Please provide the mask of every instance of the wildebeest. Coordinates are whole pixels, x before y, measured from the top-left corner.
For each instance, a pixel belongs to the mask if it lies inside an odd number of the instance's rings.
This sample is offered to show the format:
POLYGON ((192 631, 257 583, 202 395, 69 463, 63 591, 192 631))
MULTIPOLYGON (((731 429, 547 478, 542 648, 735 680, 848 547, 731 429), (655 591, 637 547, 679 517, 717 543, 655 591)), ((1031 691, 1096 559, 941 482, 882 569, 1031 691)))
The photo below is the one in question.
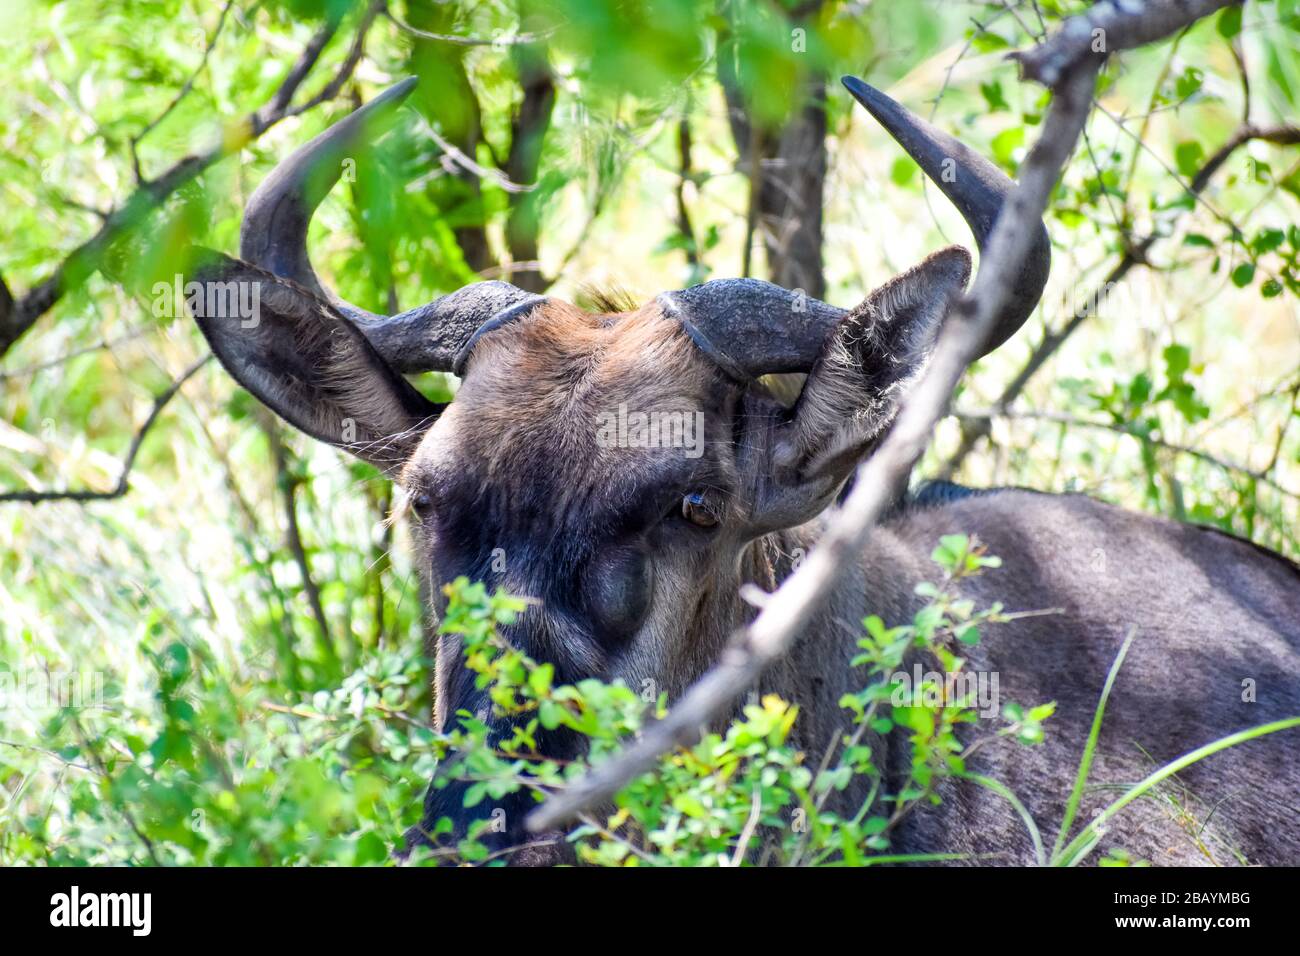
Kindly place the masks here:
MULTIPOLYGON (((949 299, 967 285, 972 257, 956 245, 935 253, 846 310, 755 280, 718 280, 662 295, 630 311, 592 312, 497 281, 477 283, 397 316, 376 315, 335 298, 313 273, 304 243, 309 220, 349 154, 412 88, 408 79, 326 131, 278 166, 247 203, 239 260, 219 256, 197 272, 200 281, 258 284, 259 321, 199 313, 197 320, 220 361, 239 382, 288 422, 379 467, 405 489, 429 611, 439 614, 442 583, 462 574, 535 599, 506 637, 569 682, 593 675, 639 687, 645 679, 675 698, 717 660, 729 637, 755 613, 738 594, 746 582, 771 591, 818 540, 821 517, 889 426, 929 353, 949 299), (434 405, 402 376, 429 370, 453 372, 462 380, 453 402, 434 405), (699 423, 698 441, 647 440, 654 417, 699 423), (779 401, 764 375, 807 374, 797 401, 779 401)), ((1129 512, 1085 497, 1009 489, 974 492, 947 486, 900 500, 827 606, 760 688, 802 704, 793 742, 816 755, 847 728, 839 699, 864 681, 850 664, 866 613, 905 623, 921 604, 913 586, 935 575, 929 554, 944 533, 974 534, 1005 564, 962 585, 974 601, 1016 609, 1061 609, 988 630, 981 645, 964 651, 970 671, 998 673, 1002 695, 1021 702, 1057 701, 1046 744, 1028 750, 1004 741, 973 754, 970 770, 1005 781, 1046 828, 1059 823, 1106 674, 1130 625, 1138 634, 1113 691, 1091 781, 1130 785, 1167 760, 1234 731, 1300 713, 1300 568, 1282 557, 1223 533, 1129 512)), ((1283 732, 1220 753, 1122 812, 1107 840, 1156 863, 1300 863, 1300 741, 1283 732)), ((851 78, 845 84, 960 210, 982 248, 1012 184, 995 166, 873 89, 851 78)), ((893 851, 986 854, 1014 863, 1034 859, 1024 826, 1002 797, 967 783, 951 783, 942 805, 910 814, 893 834, 893 851)), ((462 708, 505 730, 462 666, 455 638, 442 637, 436 650, 435 720, 444 725, 462 708)), ((1039 300, 1049 269, 1049 240, 1041 225, 989 348, 1014 335, 1039 300)), ((898 734, 871 740, 889 787, 906 774, 909 748, 898 734)), ((450 816, 462 830, 471 816, 455 784, 428 792, 425 820, 450 816)), ((528 796, 505 805, 508 832, 492 836, 502 848, 520 843, 528 796)), ((543 742, 549 754, 562 757, 575 743, 558 735, 543 742)), ((1106 794, 1088 793, 1079 814, 1085 820, 1106 794)), ((522 862, 547 862, 560 856, 533 850, 522 862)))

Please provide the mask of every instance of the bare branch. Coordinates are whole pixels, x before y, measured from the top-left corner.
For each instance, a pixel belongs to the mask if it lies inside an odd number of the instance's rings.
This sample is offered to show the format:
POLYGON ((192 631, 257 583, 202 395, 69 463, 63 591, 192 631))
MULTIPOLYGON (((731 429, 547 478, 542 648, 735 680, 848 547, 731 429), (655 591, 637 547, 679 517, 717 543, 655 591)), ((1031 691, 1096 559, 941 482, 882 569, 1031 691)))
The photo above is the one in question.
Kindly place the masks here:
MULTIPOLYGON (((1282 485, 1272 476, 1277 456, 1264 469, 1253 469, 1243 464, 1224 459, 1197 448, 1154 437, 1135 427, 1119 423, 1094 420, 1057 412, 1020 409, 958 409, 953 414, 957 419, 989 421, 995 419, 1044 421, 1068 426, 1107 431, 1128 436, 1175 453, 1192 457, 1226 471, 1236 473, 1268 485, 1284 495, 1300 501, 1300 494, 1282 485)), ((1296 389, 1300 393, 1300 382, 1296 389)))
POLYGON ((285 116, 296 117, 338 96, 347 82, 351 77, 364 54, 366 38, 370 28, 383 6, 383 0, 373 0, 359 24, 352 45, 347 56, 334 76, 323 86, 319 92, 299 105, 288 110, 285 116))
POLYGON ((391 9, 386 7, 384 11, 385 16, 402 31, 423 40, 468 47, 483 46, 501 47, 506 46, 535 43, 548 37, 554 33, 554 29, 536 33, 524 33, 509 35, 503 35, 487 38, 434 33, 418 29, 400 19, 391 9))
MULTIPOLYGON (((74 714, 70 719, 82 750, 88 754, 96 772, 111 782, 112 776, 106 764, 84 731, 78 719, 74 714)), ((161 866, 162 862, 157 853, 154 843, 139 825, 125 801, 121 801, 117 808, 144 847, 150 859, 155 866, 161 866)))
MULTIPOLYGON (((1019 397, 1031 379, 1078 328, 1098 311, 1113 290, 1135 266, 1148 266, 1148 253, 1159 236, 1153 232, 1129 247, 1103 280, 1083 299, 1083 303, 1060 328, 1048 332, 995 402, 994 408, 1005 409, 1019 397)), ((1253 139, 1279 145, 1300 144, 1300 127, 1286 125, 1274 126, 1243 124, 1198 170, 1185 188, 1193 195, 1199 195, 1235 151, 1253 139)), ((970 418, 962 422, 962 432, 958 447, 939 470, 938 478, 951 479, 978 442, 988 434, 988 419, 970 418)))
POLYGON ((7 327, 12 320, 12 316, 16 308, 16 304, 12 294, 2 275, 0 275, 0 328, 7 327))
POLYGON ((0 382, 28 376, 56 367, 83 355, 97 351, 111 349, 119 345, 132 341, 158 329, 155 326, 138 325, 113 338, 104 338, 95 343, 77 348, 47 360, 21 368, 7 371, 0 371, 0 382))
POLYGON ((155 423, 164 408, 183 386, 212 356, 206 352, 202 357, 189 366, 171 385, 156 397, 150 413, 134 435, 123 462, 117 483, 112 489, 104 491, 84 489, 77 490, 47 491, 26 490, 0 493, 0 502, 15 502, 38 503, 60 500, 81 502, 113 499, 124 496, 129 489, 129 477, 139 450, 146 436, 155 423))
POLYGON ((1240 5, 1242 0, 1101 0, 1084 13, 1067 20, 1051 38, 1030 50, 1011 54, 1019 62, 1023 76, 1053 87, 1078 64, 1090 59, 1099 63, 1110 53, 1142 46, 1164 39, 1191 23, 1227 6, 1240 5))
POLYGON ((320 589, 315 580, 303 540, 297 514, 297 488, 301 481, 290 466, 289 453, 281 436, 279 422, 264 409, 260 417, 271 448, 276 471, 276 482, 283 497, 286 523, 286 539, 302 579, 302 585, 318 629, 318 643, 327 664, 337 671, 341 665, 323 606, 320 589))
POLYGON ((679 159, 679 174, 675 188, 675 196, 677 211, 677 227, 684 240, 684 252, 692 275, 696 274, 700 263, 699 252, 695 238, 695 233, 685 195, 685 186, 692 178, 692 144, 688 105, 678 123, 677 140, 679 159))
POLYGON ((130 138, 129 145, 133 168, 138 183, 144 180, 138 154, 138 144, 170 115, 176 107, 191 91, 197 79, 206 67, 215 46, 224 26, 227 17, 236 0, 227 0, 221 10, 217 24, 206 44, 199 64, 167 106, 138 133, 130 138))
POLYGON ((634 778, 652 769, 663 752, 692 739, 762 675, 767 666, 783 655, 826 600, 888 506, 899 475, 906 475, 920 458, 966 367, 981 351, 1008 296, 1056 180, 1077 142, 1087 118, 1099 63, 1085 60, 1056 91, 1039 139, 1025 161, 1020 182, 1009 197, 990 238, 988 251, 969 293, 951 305, 932 358, 922 378, 906 398, 896 423, 874 454, 860 466, 850 494, 829 518, 820 542, 726 650, 721 660, 684 695, 663 720, 649 727, 638 741, 536 809, 526 823, 536 833, 569 820, 578 812, 606 800, 634 778))
MULTIPOLYGON (((103 251, 181 187, 195 179, 211 165, 237 152, 283 119, 301 112, 290 109, 292 99, 340 25, 338 19, 329 19, 313 36, 270 101, 226 128, 215 144, 204 152, 184 157, 155 179, 142 181, 136 191, 108 217, 94 235, 72 251, 52 273, 22 296, 7 314, 0 308, 0 357, 4 354, 32 325, 60 299, 66 290, 97 269, 103 251)), ((356 67, 359 56, 350 55, 326 90, 340 88, 356 67)), ((358 31, 365 35, 383 0, 375 0, 363 18, 358 31)), ((308 104, 323 102, 323 91, 308 104)))
POLYGON ((440 134, 421 118, 420 122, 420 132, 432 139, 445 153, 444 168, 448 168, 446 163, 452 163, 479 178, 490 180, 507 193, 526 193, 536 189, 538 184, 524 184, 515 182, 499 170, 484 167, 440 134))

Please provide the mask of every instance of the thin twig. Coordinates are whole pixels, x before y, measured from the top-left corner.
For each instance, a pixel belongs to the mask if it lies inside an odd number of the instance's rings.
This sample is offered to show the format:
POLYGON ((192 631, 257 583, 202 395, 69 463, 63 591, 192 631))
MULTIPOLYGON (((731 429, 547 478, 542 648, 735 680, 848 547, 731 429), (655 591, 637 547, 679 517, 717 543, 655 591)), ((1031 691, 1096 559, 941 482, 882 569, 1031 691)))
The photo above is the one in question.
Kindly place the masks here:
MULTIPOLYGON (((143 181, 121 206, 112 212, 94 235, 71 251, 53 271, 8 308, 0 307, 0 357, 56 303, 73 284, 98 269, 103 252, 180 188, 191 182, 212 165, 234 154, 288 116, 295 115, 290 103, 339 26, 339 20, 332 16, 316 33, 295 62, 269 102, 225 128, 214 144, 201 153, 192 154, 180 160, 156 178, 143 181)), ((328 88, 340 87, 357 66, 357 59, 349 56, 328 88)), ((373 6, 362 22, 363 31, 373 20, 373 6)), ((308 102, 316 104, 319 95, 308 102)))
POLYGON ((56 367, 81 356, 103 350, 108 350, 139 338, 151 332, 158 331, 158 327, 141 325, 130 329, 119 336, 110 339, 105 338, 96 343, 75 349, 39 363, 10 371, 0 371, 0 382, 35 374, 56 367))
POLYGON ((227 0, 222 9, 216 26, 207 41, 199 64, 167 106, 138 133, 130 138, 129 147, 134 173, 137 183, 145 182, 138 154, 138 147, 141 141, 170 115, 178 105, 191 91, 197 79, 206 67, 223 28, 227 16, 234 4, 235 0, 227 0))
POLYGON ((327 663, 336 674, 341 666, 323 606, 320 590, 313 575, 302 537, 297 514, 297 488, 300 482, 290 466, 289 455, 281 436, 279 424, 267 412, 263 417, 264 428, 271 448, 276 471, 277 484, 283 497, 286 526, 286 540, 299 570, 303 588, 318 629, 319 645, 327 663))
MULTIPOLYGON (((1027 360, 994 402, 994 408, 1007 408, 1021 395, 1031 379, 1075 332, 1090 318, 1097 314, 1111 292, 1135 266, 1150 266, 1148 254, 1160 235, 1153 232, 1137 242, 1127 246, 1120 259, 1101 282, 1082 300, 1082 304, 1060 328, 1048 331, 1027 360)), ((1184 188, 1194 196, 1198 196, 1235 151, 1251 141, 1258 140, 1277 145, 1300 145, 1300 127, 1288 125, 1268 126, 1245 124, 1238 128, 1220 148, 1205 161, 1184 188)), ((987 420, 969 419, 964 422, 958 447, 939 469, 938 478, 951 479, 978 442, 988 435, 987 420)))
POLYGON ((28 751, 52 758, 60 762, 63 766, 91 773, 99 774, 102 772, 96 768, 70 761, 54 750, 34 745, 22 743, 5 739, 0 739, 0 745, 24 751, 28 751))
POLYGON ((136 457, 144 439, 164 408, 176 394, 185 382, 197 372, 211 357, 211 353, 205 353, 202 357, 189 366, 171 385, 156 397, 150 413, 134 435, 123 462, 117 483, 111 490, 99 491, 86 489, 55 491, 24 490, 0 493, 0 502, 10 501, 15 502, 40 503, 57 500, 84 501, 108 500, 124 496, 129 489, 129 479, 136 457))
POLYGON ((954 411, 953 416, 963 420, 973 419, 987 421, 994 419, 1043 421, 1070 426, 1108 431, 1129 436, 1175 453, 1193 457, 1226 471, 1234 472, 1268 485, 1284 495, 1300 500, 1300 492, 1293 491, 1278 483, 1271 475, 1277 458, 1265 469, 1253 469, 1245 465, 1224 459, 1197 448, 1160 439, 1130 425, 1082 418, 1059 412, 1016 409, 963 409, 954 411))
POLYGON ((502 35, 490 38, 435 33, 417 29, 401 19, 387 6, 384 10, 385 16, 402 31, 423 40, 469 47, 486 46, 499 47, 535 43, 545 39, 556 32, 555 28, 537 33, 522 33, 510 35, 502 35))
POLYGON ((742 863, 750 841, 757 827, 761 811, 761 787, 756 784, 753 791, 750 812, 740 834, 730 863, 731 867, 740 867, 742 863))
POLYGON ((526 193, 537 189, 537 184, 523 184, 514 182, 501 171, 484 167, 440 134, 422 118, 419 122, 419 131, 429 137, 442 149, 448 160, 468 172, 481 179, 490 180, 508 193, 526 193))
MULTIPOLYGON (((126 802, 117 800, 117 808, 133 832, 143 845, 150 859, 156 867, 163 865, 152 841, 139 825, 126 802)), ((76 716, 72 716, 70 720, 83 751, 87 753, 98 772, 112 784, 112 777, 97 750, 92 746, 76 716)))

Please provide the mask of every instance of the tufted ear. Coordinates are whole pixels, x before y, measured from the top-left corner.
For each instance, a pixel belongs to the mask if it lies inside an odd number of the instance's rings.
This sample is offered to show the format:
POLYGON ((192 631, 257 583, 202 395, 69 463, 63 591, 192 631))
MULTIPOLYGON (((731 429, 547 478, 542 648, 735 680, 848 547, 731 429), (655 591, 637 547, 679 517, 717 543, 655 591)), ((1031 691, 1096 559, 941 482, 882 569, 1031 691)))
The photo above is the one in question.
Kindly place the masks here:
POLYGON ((286 421, 315 438, 344 449, 392 475, 398 471, 443 408, 429 401, 381 358, 358 327, 307 289, 242 261, 207 250, 198 250, 191 282, 185 285, 186 303, 219 361, 241 385, 286 421))
POLYGON ((899 399, 927 361, 951 297, 964 289, 971 272, 971 257, 965 249, 954 245, 929 256, 926 260, 876 289, 840 323, 829 338, 808 377, 788 430, 778 445, 775 464, 777 470, 791 470, 802 479, 815 479, 829 474, 844 478, 897 413, 899 399))
POLYGON ((924 369, 951 298, 963 290, 971 272, 971 258, 967 251, 954 245, 931 256, 878 288, 838 323, 826 340, 789 418, 771 437, 758 485, 764 489, 755 513, 755 527, 761 530, 791 526, 811 519, 827 505, 856 466, 892 422, 910 382, 924 369))

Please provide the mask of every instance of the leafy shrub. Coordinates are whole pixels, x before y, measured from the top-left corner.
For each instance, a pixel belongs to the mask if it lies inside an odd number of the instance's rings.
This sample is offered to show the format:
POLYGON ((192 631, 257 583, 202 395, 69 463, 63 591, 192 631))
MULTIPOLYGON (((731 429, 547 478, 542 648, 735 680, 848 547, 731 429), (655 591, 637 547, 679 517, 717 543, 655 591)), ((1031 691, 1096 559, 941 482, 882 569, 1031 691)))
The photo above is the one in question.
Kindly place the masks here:
MULTIPOLYGON (((876 616, 868 617, 855 664, 865 666, 865 688, 840 700, 849 730, 820 768, 811 768, 787 740, 798 716, 798 706, 770 695, 748 706, 722 730, 664 756, 656 770, 631 783, 616 798, 616 813, 603 820, 588 814, 571 834, 581 860, 596 864, 697 866, 749 863, 860 864, 904 859, 887 855, 891 830, 921 802, 939 804, 938 788, 944 779, 965 774, 964 757, 983 737, 963 746, 955 729, 977 719, 973 698, 946 696, 938 681, 910 688, 900 704, 900 682, 891 679, 911 651, 928 652, 946 675, 960 672, 965 663, 954 648, 979 642, 979 628, 1013 619, 998 606, 981 610, 956 594, 961 580, 1001 564, 974 541, 955 535, 945 537, 933 555, 942 579, 916 588, 929 601, 908 625, 889 628, 876 616), (886 793, 866 732, 907 734, 912 754, 910 777, 898 793, 886 793), (852 814, 832 812, 829 798, 857 781, 868 795, 852 814)), ((490 744, 488 725, 465 712, 441 744, 463 755, 440 772, 439 784, 467 782, 466 807, 528 789, 541 799, 547 790, 561 788, 615 751, 652 716, 662 716, 667 702, 662 697, 650 706, 624 684, 587 680, 574 685, 553 685, 553 667, 536 662, 500 638, 499 627, 513 622, 526 603, 461 578, 446 588, 450 607, 440 630, 461 635, 465 661, 499 713, 514 719, 513 737, 490 744), (562 727, 581 735, 589 745, 586 758, 562 764, 537 752, 537 733, 562 727)), ((1041 723, 1053 712, 1050 704, 1027 709, 1009 702, 994 734, 1034 745, 1042 740, 1041 723)), ((458 859, 472 863, 492 856, 482 839, 493 821, 483 819, 455 849, 458 859)), ((435 837, 452 831, 450 818, 435 826, 435 837)))

